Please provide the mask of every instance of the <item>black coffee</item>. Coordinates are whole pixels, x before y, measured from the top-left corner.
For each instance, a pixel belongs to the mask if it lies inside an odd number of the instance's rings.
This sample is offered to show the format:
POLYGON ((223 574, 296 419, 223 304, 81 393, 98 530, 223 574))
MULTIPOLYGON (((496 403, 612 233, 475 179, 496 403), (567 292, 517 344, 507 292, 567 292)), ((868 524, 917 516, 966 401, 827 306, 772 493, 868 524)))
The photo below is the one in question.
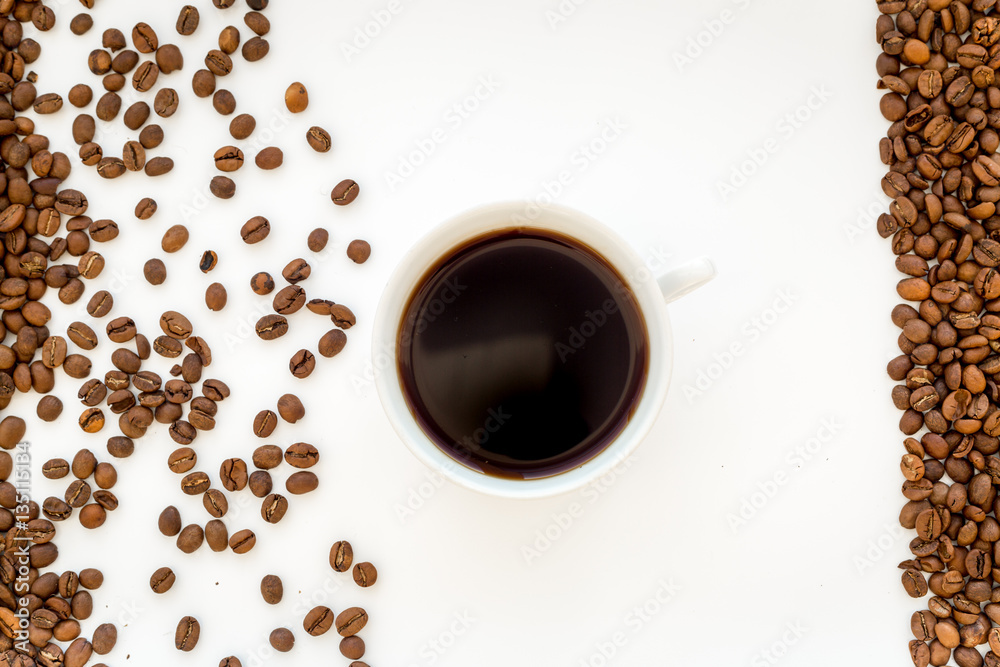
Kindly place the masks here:
POLYGON ((647 373, 649 336, 634 296, 614 268, 596 252, 577 241, 545 231, 516 229, 492 233, 471 241, 448 254, 429 271, 412 294, 401 323, 398 344, 399 375, 410 410, 426 432, 441 449, 464 464, 491 475, 516 478, 546 477, 577 467, 604 449, 625 428, 641 397, 647 373))

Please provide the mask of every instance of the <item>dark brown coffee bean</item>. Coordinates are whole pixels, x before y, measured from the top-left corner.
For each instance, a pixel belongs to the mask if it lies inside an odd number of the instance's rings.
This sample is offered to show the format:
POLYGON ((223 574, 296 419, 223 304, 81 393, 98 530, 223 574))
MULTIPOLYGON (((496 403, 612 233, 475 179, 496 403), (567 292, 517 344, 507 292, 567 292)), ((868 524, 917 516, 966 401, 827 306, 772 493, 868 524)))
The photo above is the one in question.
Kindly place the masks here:
POLYGON ((228 26, 221 31, 218 39, 219 49, 228 56, 238 50, 240 42, 240 34, 238 29, 233 26, 228 26))
POLYGON ((122 159, 114 157, 103 157, 97 164, 97 172, 102 178, 111 179, 117 178, 124 174, 127 170, 125 163, 122 159))
POLYGON ((210 192, 219 199, 230 199, 236 194, 236 186, 233 180, 224 176, 214 176, 210 183, 210 192))
POLYGON ((107 92, 98 101, 95 112, 96 116, 101 120, 106 122, 114 119, 118 114, 121 108, 122 101, 120 96, 113 92, 107 92))
POLYGON ((65 373, 71 377, 78 379, 85 379, 90 373, 92 365, 89 359, 83 355, 75 354, 68 355, 62 366, 65 373))
POLYGON ((329 238, 329 233, 324 228, 317 228, 310 233, 307 240, 307 247, 313 252, 321 252, 327 245, 329 238))
POLYGON ((183 553, 193 553, 200 548, 204 540, 204 532, 200 525, 195 524, 187 526, 181 530, 177 538, 176 545, 183 553))
POLYGON ((135 141, 129 141, 124 145, 122 162, 127 170, 132 171, 139 171, 144 167, 146 160, 145 150, 139 142, 135 141))
POLYGON ((216 402, 221 402, 230 395, 230 390, 226 384, 216 379, 208 379, 203 382, 202 386, 202 390, 206 397, 216 402))
POLYGON ((264 445, 255 449, 252 459, 253 464, 258 468, 265 470, 273 469, 279 465, 283 460, 283 453, 280 447, 273 445, 264 445))
POLYGON ((359 636, 353 635, 342 639, 339 645, 339 649, 342 655, 351 660, 357 660, 363 657, 365 652, 365 645, 363 640, 359 636))
POLYGON ((279 416, 287 422, 294 424, 305 416, 305 409, 300 399, 293 394, 284 394, 279 399, 277 404, 279 416))
POLYGON ((268 147, 261 150, 255 157, 255 163, 257 167, 263 170, 272 170, 281 166, 283 162, 283 153, 278 147, 268 147))
POLYGON ((260 585, 260 589, 262 597, 267 604, 273 605, 277 604, 282 600, 283 594, 283 587, 281 579, 275 575, 267 575, 262 578, 260 585))
POLYGON ((121 436, 116 436, 108 439, 107 446, 108 453, 117 458, 128 458, 134 451, 134 443, 130 438, 121 436))
POLYGON ((158 354, 167 358, 176 358, 182 353, 183 349, 182 344, 177 340, 171 337, 165 336, 158 336, 153 342, 153 350, 158 354))
POLYGON ((228 502, 224 494, 220 491, 216 489, 209 489, 203 496, 203 504, 207 512, 213 517, 218 519, 224 516, 228 511, 228 502))
POLYGON ((351 607, 338 614, 335 620, 335 626, 338 634, 344 637, 348 637, 353 636, 363 630, 368 621, 368 616, 366 611, 359 607, 351 607))
POLYGON ((177 110, 179 102, 178 94, 174 89, 168 88, 163 88, 157 92, 154 102, 154 109, 158 116, 166 118, 172 116, 177 110))
POLYGON ((55 113, 61 109, 63 104, 63 99, 60 95, 53 93, 46 93, 35 98, 33 106, 35 112, 42 115, 55 113))
POLYGON ((205 298, 206 306, 211 310, 216 312, 222 310, 225 306, 227 302, 227 293, 225 287, 220 283, 213 283, 207 288, 205 298))
POLYGON ((259 295, 269 295, 273 290, 275 285, 273 280, 269 274, 261 272, 254 275, 251 279, 251 288, 253 292, 259 295))
POLYGON ((158 125, 147 125, 140 133, 139 138, 140 143, 145 149, 150 150, 156 148, 161 144, 164 138, 164 134, 162 128, 158 125))
POLYGON ((48 461, 43 465, 42 472, 44 477, 55 480, 63 478, 69 474, 69 464, 65 459, 57 458, 48 461))
POLYGON ((270 494, 264 498, 261 508, 261 516, 267 523, 276 524, 281 520, 287 511, 288 507, 288 502, 286 498, 279 494, 270 494))
POLYGON ((91 29, 93 25, 93 20, 89 14, 82 13, 77 15, 71 20, 70 29, 75 35, 83 35, 91 29))
POLYGON ((371 247, 366 241, 360 240, 354 240, 349 245, 347 251, 347 256, 354 262, 361 265, 367 261, 371 254, 371 247))
POLYGON ((242 459, 236 458, 231 458, 224 460, 220 467, 220 477, 223 487, 228 491, 233 492, 243 490, 246 486, 248 482, 247 468, 246 464, 242 459))
POLYGON ((350 204, 357 198, 359 191, 359 187, 357 183, 349 178, 336 185, 331 193, 331 197, 335 205, 342 206, 350 204))
POLYGON ((150 114, 150 108, 148 104, 140 101, 133 104, 126 110, 123 116, 123 121, 127 128, 134 131, 143 126, 148 119, 150 114))
POLYGON ((263 470, 257 470, 250 475, 248 485, 252 493, 255 497, 262 498, 270 494, 273 487, 273 482, 269 473, 263 470))
POLYGON ((146 163, 144 171, 146 175, 151 177, 160 176, 170 172, 173 168, 174 164, 171 158, 161 156, 152 158, 146 163))
POLYGON ((370 587, 377 581, 377 569, 369 562, 363 562, 355 565, 352 571, 353 578, 356 584, 361 587, 370 587))
POLYGON ((255 216, 247 221, 242 227, 240 232, 242 240, 248 244, 255 244, 265 239, 270 233, 270 224, 268 220, 262 216, 255 216))
POLYGON ((232 71, 233 63, 229 55, 218 49, 214 49, 209 51, 204 60, 206 68, 213 74, 217 76, 226 76, 232 71))
POLYGON ((272 304, 275 311, 282 315, 292 314, 299 311, 305 304, 306 300, 306 295, 303 289, 295 285, 290 285, 278 291, 275 295, 272 304))
POLYGON ((289 369, 293 376, 300 379, 306 378, 312 373, 315 368, 315 357, 310 351, 303 349, 296 352, 289 361, 289 369))
POLYGON ((152 89, 155 85, 160 72, 158 65, 152 61, 145 61, 140 64, 135 71, 132 77, 132 84, 135 89, 140 92, 146 92, 152 89))
POLYGON ((910 597, 919 598, 927 594, 928 590, 927 582, 923 574, 913 569, 909 569, 903 572, 902 579, 904 588, 910 597))
POLYGON ((185 616, 179 622, 176 630, 174 643, 177 650, 187 652, 194 649, 200 637, 200 624, 193 616, 185 616))
POLYGON ((193 469, 197 461, 197 455, 194 450, 188 447, 183 447, 172 452, 168 458, 168 467, 173 473, 183 474, 193 469))
POLYGON ((303 626, 306 632, 312 636, 321 636, 330 630, 334 622, 334 614, 328 607, 322 606, 317 606, 308 612, 303 622, 303 626))
POLYGON ((284 453, 284 460, 290 465, 296 468, 303 469, 310 468, 318 462, 320 456, 316 447, 310 444, 301 442, 290 445, 284 453))
POLYGON ((260 338, 264 340, 273 340, 282 336, 288 331, 288 323, 286 318, 280 315, 266 315, 257 322, 255 327, 255 331, 260 338))
MULTIPOLYGON (((132 50, 125 49, 118 53, 112 60, 112 69, 116 74, 123 75, 129 73, 138 65, 140 58, 138 53, 132 50)), ((124 87, 123 79, 119 88, 124 87)))
POLYGON ((0 422, 0 448, 8 450, 15 448, 22 440, 26 431, 26 425, 24 420, 17 416, 9 415, 0 422))
POLYGON ((313 126, 307 131, 306 136, 307 142, 311 148, 320 153, 326 153, 332 148, 332 139, 329 133, 321 127, 317 126, 313 126))
POLYGON ((315 490, 318 486, 318 479, 316 475, 310 471, 302 471, 291 474, 286 481, 286 490, 293 495, 301 495, 315 490))
POLYGON ((341 304, 336 304, 331 307, 331 319, 336 326, 345 330, 350 328, 356 324, 356 319, 352 311, 347 307, 341 304))
POLYGON ((322 299, 311 299, 306 303, 306 307, 310 312, 328 317, 330 316, 332 306, 335 305, 333 301, 322 299))
POLYGON ((111 55, 106 51, 98 49, 91 52, 88 58, 88 66, 91 72, 96 75, 103 75, 110 71, 112 59, 111 55))
POLYGON ((189 5, 185 5, 180 11, 175 27, 177 32, 181 35, 188 36, 192 35, 196 30, 200 21, 200 14, 196 7, 189 5))
POLYGON ((173 506, 169 506, 160 513, 158 524, 160 532, 164 535, 170 537, 176 536, 181 531, 181 518, 178 510, 173 506))
POLYGON ((353 561, 353 550, 351 544, 347 541, 338 541, 332 546, 329 557, 329 561, 332 568, 338 572, 345 572, 351 569, 353 561))
POLYGON ((303 258, 297 258, 288 263, 282 271, 282 276, 293 285, 306 279, 311 275, 311 267, 303 258))
POLYGON ((152 285, 160 285, 165 281, 167 276, 165 264, 158 258, 148 260, 144 265, 143 273, 146 280, 152 285))
POLYGON ((213 108, 221 115, 230 115, 235 111, 237 104, 235 97, 229 90, 223 89, 218 89, 213 96, 213 108))
POLYGON ((166 311, 161 315, 160 322, 160 327, 166 335, 172 338, 183 340, 189 337, 192 331, 192 325, 188 319, 175 311, 166 311))
POLYGON ((230 124, 230 133, 233 138, 239 140, 243 140, 249 138, 255 130, 256 124, 254 117, 248 114, 240 114, 233 119, 230 124))
POLYGON ((103 429, 105 422, 103 411, 95 407, 85 409, 78 421, 82 430, 87 433, 96 433, 103 429))
POLYGON ((255 417, 253 421, 253 431, 256 436, 262 438, 269 437, 273 432, 277 424, 277 415, 273 412, 269 410, 261 410, 255 417))
POLYGON ((159 45, 159 41, 155 32, 148 24, 141 22, 133 27, 131 35, 132 41, 137 51, 144 54, 154 53, 159 45))
POLYGON ((246 25, 256 34, 262 36, 267 34, 270 30, 270 23, 264 14, 256 11, 252 11, 247 13, 244 18, 246 25))
POLYGON ((255 36, 244 43, 241 50, 242 55, 245 60, 249 62, 255 62, 265 58, 269 51, 269 43, 263 38, 259 36, 255 36))
POLYGON ((154 572, 150 578, 150 587, 154 593, 161 594, 165 593, 170 590, 176 581, 176 576, 170 567, 161 567, 154 572))
POLYGON ((192 87, 194 92, 197 97, 205 98, 213 94, 216 88, 216 77, 212 72, 206 69, 196 71, 192 80, 192 87))
POLYGON ((73 322, 67 328, 67 337, 76 345, 82 349, 87 350, 92 350, 97 346, 98 340, 94 331, 86 324, 79 322, 73 322))
POLYGON ((243 529, 234 534, 230 539, 229 544, 230 548, 234 553, 243 554, 248 553, 256 545, 256 537, 252 530, 248 529, 243 529))
POLYGON ((57 397, 49 395, 42 397, 39 401, 36 409, 36 413, 39 419, 43 421, 50 422, 55 421, 60 415, 62 411, 62 402, 57 397))
POLYGON ((188 495, 199 495, 207 491, 211 483, 207 474, 200 472, 190 473, 183 478, 181 482, 181 488, 184 493, 188 495))

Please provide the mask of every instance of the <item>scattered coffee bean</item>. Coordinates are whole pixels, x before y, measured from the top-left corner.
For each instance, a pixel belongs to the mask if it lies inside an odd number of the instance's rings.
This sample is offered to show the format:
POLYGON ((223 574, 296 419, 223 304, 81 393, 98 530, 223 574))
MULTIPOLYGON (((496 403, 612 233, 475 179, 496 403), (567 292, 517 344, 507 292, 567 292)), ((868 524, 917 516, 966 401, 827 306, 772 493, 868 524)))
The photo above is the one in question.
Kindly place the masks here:
POLYGON ((133 104, 126 110, 123 117, 123 121, 127 128, 134 131, 143 126, 148 119, 150 114, 150 106, 146 103, 141 101, 133 104))
POLYGON ((368 621, 368 616, 366 611, 359 607, 351 607, 338 614, 335 620, 335 626, 338 634, 344 637, 348 637, 353 636, 363 630, 368 621))
MULTIPOLYGON (((252 459, 253 464, 258 468, 265 470, 273 469, 279 465, 283 460, 283 453, 280 447, 273 445, 264 445, 255 449, 252 459)), ((255 434, 256 432, 256 422, 255 424, 255 434)))
POLYGON ((326 246, 329 239, 329 235, 328 231, 322 228, 317 228, 310 233, 307 240, 307 247, 313 252, 321 252, 326 246))
POLYGON ((263 38, 259 36, 255 36, 244 43, 241 50, 242 55, 245 60, 249 62, 255 62, 264 58, 269 51, 269 43, 263 38))
POLYGON ((318 479, 316 475, 309 471, 302 471, 291 474, 286 481, 286 490, 293 495, 302 495, 314 491, 318 486, 318 479))
POLYGON ((236 100, 232 93, 228 90, 224 89, 218 89, 213 96, 213 108, 221 115, 231 115, 235 110, 237 105, 236 100))
POLYGON ((305 416, 305 409, 300 399, 293 394, 284 394, 277 401, 278 412, 282 419, 289 423, 294 424, 305 416))
POLYGON ((177 579, 171 568, 167 567, 161 567, 152 574, 150 578, 150 587, 154 593, 161 594, 165 593, 171 589, 177 579))
POLYGON ((286 498, 279 494, 270 494, 265 497, 262 503, 261 510, 261 516, 267 523, 276 524, 281 520, 287 511, 288 507, 288 502, 286 498))
POLYGON ((173 168, 174 164, 171 158, 161 156, 152 158, 146 163, 144 171, 147 176, 154 177, 163 175, 170 172, 173 168))
POLYGON ((274 340, 284 335, 288 329, 288 323, 286 318, 280 315, 266 315, 259 319, 255 327, 255 331, 262 340, 274 340))
POLYGON ((160 532, 164 535, 170 537, 176 536, 181 531, 181 518, 179 512, 175 506, 169 506, 160 513, 158 524, 160 532))
POLYGON ((355 583, 361 587, 370 587, 377 581, 377 569, 369 562, 362 562, 354 566, 352 573, 355 583))
POLYGON ((365 645, 363 640, 359 636, 353 635, 342 639, 339 645, 339 649, 342 655, 348 659, 355 660, 362 658, 365 652, 365 645))
POLYGON ((224 200, 232 198, 236 192, 236 187, 233 180, 224 176, 214 176, 210 183, 210 192, 216 197, 224 200))
POLYGON ((62 411, 62 402, 55 396, 48 395, 41 398, 38 403, 36 411, 37 416, 43 421, 50 422, 55 421, 60 415, 62 411))
POLYGON ((93 18, 88 14, 82 13, 75 16, 70 23, 70 30, 76 35, 83 35, 91 29, 93 25, 93 18))
POLYGON ((334 622, 334 614, 327 606, 316 606, 307 613, 303 622, 303 626, 308 635, 315 636, 321 636, 330 630, 334 622))
POLYGON ((166 268, 162 260, 155 258, 149 260, 144 264, 143 273, 146 280, 152 285, 161 285, 166 279, 166 268))
POLYGON ((146 126, 140 133, 139 138, 140 143, 146 150, 151 150, 159 146, 162 142, 164 138, 164 134, 160 126, 154 124, 146 126))
POLYGON ((231 121, 229 129, 231 135, 234 139, 243 140, 251 136, 255 129, 256 123, 254 117, 249 114, 240 114, 231 121))
POLYGON ((200 624, 193 616, 185 616, 179 622, 175 634, 175 649, 186 652, 193 650, 197 643, 200 637, 200 624))
POLYGON ((256 535, 249 529, 244 529, 234 534, 230 539, 229 544, 230 548, 234 553, 241 554, 248 553, 256 545, 256 535))
POLYGON ((206 306, 211 310, 217 312, 225 308, 228 299, 226 290, 222 283, 213 283, 207 288, 205 298, 206 306))
POLYGON ((371 247, 366 241, 360 240, 354 240, 349 245, 347 251, 347 256, 354 262, 361 265, 367 261, 371 254, 371 247))
POLYGON ((306 378, 312 373, 315 368, 315 357, 309 350, 301 349, 294 354, 290 360, 289 365, 289 369, 293 376, 300 379, 306 378))
POLYGON ((268 147, 261 150, 255 158, 255 163, 257 167, 263 170, 272 170, 280 167, 283 162, 283 152, 278 147, 268 147))
POLYGON ((269 410, 261 410, 255 417, 253 421, 253 431, 256 436, 262 438, 269 437, 273 432, 277 424, 277 415, 273 412, 269 410))
POLYGON ((185 5, 180 11, 176 24, 176 30, 180 35, 189 36, 196 31, 200 21, 200 14, 196 7, 189 5, 185 5))
POLYGON ((267 604, 275 605, 279 603, 283 596, 283 587, 281 579, 275 575, 267 575, 261 579, 260 589, 262 597, 267 604))
POLYGON ((320 153, 326 153, 332 148, 332 139, 330 134, 324 128, 317 126, 313 126, 307 131, 306 136, 307 142, 311 148, 320 153))
POLYGON ((195 72, 192 81, 192 87, 194 92, 197 97, 204 98, 213 94, 216 88, 216 77, 212 72, 206 69, 202 69, 195 72))
POLYGON ((177 111, 179 103, 179 98, 177 93, 174 89, 168 88, 164 88, 157 92, 154 102, 154 109, 158 116, 166 118, 171 116, 177 111))
POLYGON ((222 521, 218 519, 212 519, 206 525, 205 530, 206 542, 211 550, 218 553, 227 550, 229 537, 228 534, 228 529, 222 521))
POLYGON ((263 498, 272 492, 273 482, 269 473, 263 470, 256 470, 250 475, 248 485, 253 495, 258 498, 263 498))
POLYGON ((357 198, 359 191, 359 187, 357 183, 350 178, 339 183, 332 191, 331 196, 334 203, 339 206, 344 206, 350 204, 357 198))
POLYGON ((256 34, 260 36, 266 35, 270 30, 270 22, 262 13, 255 11, 251 11, 245 15, 244 20, 247 26, 256 34))
POLYGON ((311 275, 311 267, 303 258, 297 258, 288 263, 282 271, 282 276, 293 285, 306 279, 311 275))
POLYGON ((176 544, 179 550, 187 554, 193 553, 200 548, 204 540, 204 532, 200 525, 193 524, 185 527, 181 530, 177 538, 176 544))
POLYGON ((203 254, 199 264, 199 268, 203 273, 207 273, 214 269, 218 262, 218 254, 211 250, 206 250, 203 254))
POLYGON ((254 293, 262 296, 270 294, 273 291, 275 284, 271 276, 263 271, 254 275, 251 279, 251 288, 254 293))
POLYGON ((93 93, 91 87, 85 84, 77 84, 71 88, 67 96, 68 101, 74 106, 78 108, 86 107, 92 101, 93 93))
POLYGON ((356 319, 352 311, 342 304, 336 304, 331 307, 331 318, 334 324, 341 329, 347 330, 356 324, 356 319))

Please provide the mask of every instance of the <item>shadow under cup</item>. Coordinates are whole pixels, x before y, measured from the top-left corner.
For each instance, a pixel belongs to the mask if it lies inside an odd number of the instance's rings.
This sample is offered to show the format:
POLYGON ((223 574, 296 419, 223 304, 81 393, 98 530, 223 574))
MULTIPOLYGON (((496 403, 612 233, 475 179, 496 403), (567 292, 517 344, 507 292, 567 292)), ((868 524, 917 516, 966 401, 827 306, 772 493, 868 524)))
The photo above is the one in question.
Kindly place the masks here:
POLYGON ((578 240, 548 230, 518 228, 490 232, 467 241, 441 256, 417 283, 404 308, 396 339, 397 370, 406 406, 422 430, 439 449, 464 466, 487 475, 511 479, 536 479, 557 475, 579 467, 605 450, 627 426, 642 398, 649 370, 649 334, 636 298, 618 271, 600 254, 578 240))

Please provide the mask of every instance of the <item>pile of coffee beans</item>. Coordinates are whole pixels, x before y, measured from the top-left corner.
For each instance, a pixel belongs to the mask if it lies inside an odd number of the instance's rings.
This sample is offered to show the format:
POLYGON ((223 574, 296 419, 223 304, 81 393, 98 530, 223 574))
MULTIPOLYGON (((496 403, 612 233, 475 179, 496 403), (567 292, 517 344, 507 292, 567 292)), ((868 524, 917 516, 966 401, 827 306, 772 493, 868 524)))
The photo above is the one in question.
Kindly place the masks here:
MULTIPOLYGON (((87 10, 70 19, 71 33, 94 44, 85 64, 104 92, 83 81, 62 92, 36 90, 41 77, 28 68, 40 56, 42 45, 23 34, 28 23, 41 35, 56 25, 56 11, 37 0, 0 0, 0 233, 4 233, 0 258, 0 411, 8 410, 15 393, 37 393, 36 415, 45 423, 60 419, 65 405, 52 392, 60 372, 79 382, 80 413, 73 415, 83 433, 109 432, 105 447, 112 460, 130 457, 154 423, 162 424, 177 447, 167 458, 167 468, 180 477, 180 493, 201 497, 207 520, 186 517, 172 504, 159 514, 158 529, 185 554, 195 553, 206 543, 211 551, 247 554, 261 538, 247 527, 230 532, 225 522, 231 496, 248 490, 260 500, 263 521, 277 525, 290 509, 289 498, 275 490, 274 470, 284 463, 294 470, 284 480, 284 493, 302 497, 318 488, 320 479, 311 469, 321 458, 317 446, 299 441, 283 449, 267 443, 254 450, 250 464, 238 457, 226 458, 215 476, 199 468, 195 441, 214 430, 220 405, 231 393, 222 380, 202 377, 213 362, 212 349, 181 310, 199 307, 194 301, 180 303, 160 315, 156 334, 128 316, 115 313, 114 294, 98 289, 86 302, 88 321, 65 324, 65 337, 50 330, 51 311, 44 303, 51 287, 63 304, 76 304, 105 268, 105 258, 93 245, 116 240, 120 229, 114 220, 91 217, 87 195, 66 185, 73 160, 50 147, 25 110, 57 123, 65 101, 79 112, 70 123, 80 162, 105 179, 130 178, 129 171, 155 177, 173 171, 174 159, 155 153, 165 139, 164 128, 149 120, 174 117, 183 97, 166 83, 186 66, 182 48, 168 41, 171 27, 141 23, 91 36, 94 19, 87 10), (105 149, 97 120, 109 123, 119 118, 132 137, 118 150, 105 149), (110 368, 95 370, 86 354, 103 341, 114 346, 110 368), (122 90, 130 84, 139 98, 123 110, 122 90), (174 363, 170 370, 156 368, 158 358, 174 363)), ((41 473, 49 480, 69 480, 64 492, 37 503, 22 495, 11 452, 25 446, 26 423, 9 413, 0 420, 0 612, 0 665, 80 667, 115 648, 119 630, 112 624, 98 625, 89 640, 81 635, 80 622, 90 617, 103 576, 99 569, 54 572, 56 525, 74 516, 87 531, 101 528, 118 507, 116 466, 88 449, 44 462, 41 473)), ((191 91, 223 116, 235 115, 239 97, 219 84, 238 67, 250 66, 269 54, 267 0, 246 0, 245 35, 233 24, 220 31, 217 48, 189 55, 188 62, 204 63, 191 77, 191 91)), ((289 317, 303 309, 330 319, 334 327, 318 335, 318 355, 329 359, 343 350, 356 319, 350 308, 327 299, 308 299, 304 286, 313 268, 305 257, 287 259, 271 304, 274 314, 263 316, 255 328, 260 339, 275 340, 289 331, 289 317)), ((250 158, 260 170, 287 169, 281 146, 266 146, 251 156, 222 136, 202 157, 212 194, 223 201, 236 195, 236 174, 250 158)), ((314 638, 336 628, 342 655, 362 667, 365 645, 359 634, 369 621, 366 610, 353 606, 338 613, 322 605, 307 612, 302 622, 304 632, 314 638)), ((268 439, 281 420, 291 427, 305 417, 305 405, 295 394, 286 394, 253 420, 254 435, 268 439)), ((375 585, 378 570, 369 561, 355 563, 351 543, 339 540, 330 550, 330 565, 336 572, 349 573, 359 588, 375 585)), ((181 39, 197 33, 201 11, 231 10, 237 0, 215 0, 201 8, 189 4, 180 9, 173 30, 181 39)), ((179 619, 173 646, 183 653, 196 648, 202 630, 196 615, 179 619)), ((240 238, 246 245, 264 242, 273 229, 266 217, 254 216, 241 227, 240 238)), ((306 114, 310 103, 306 85, 293 81, 282 93, 289 113, 306 114)), ((157 238, 164 254, 178 253, 191 237, 183 224, 174 224, 157 238)), ((301 348, 287 363, 295 378, 309 377, 318 362, 312 351, 301 348)), ((147 583, 156 594, 167 595, 180 575, 165 565, 152 572, 147 583)), ((313 124, 304 133, 305 143, 318 153, 330 153, 334 143, 328 130, 313 124)), ((236 142, 251 138, 258 124, 252 115, 241 112, 230 121, 229 133, 236 142)), ((356 181, 346 178, 332 188, 330 198, 337 207, 354 203, 360 191, 356 181)), ((228 289, 217 281, 205 290, 204 307, 217 312, 227 307, 228 289)), ((154 287, 168 282, 166 264, 155 256, 144 263, 143 276, 154 287)), ((284 594, 281 579, 270 574, 259 584, 265 604, 276 604, 284 594)), ((291 629, 279 627, 268 638, 275 651, 292 651, 296 639, 291 629)), ((371 256, 371 245, 359 238, 347 244, 346 258, 360 265, 371 256)), ((323 253, 331 236, 325 228, 316 228, 303 241, 310 253, 323 253)), ((197 269, 210 273, 227 254, 223 248, 203 250, 197 269)), ((277 286, 271 274, 257 273, 250 281, 254 294, 270 296, 277 286)), ((137 220, 151 220, 158 208, 153 197, 143 197, 134 209, 137 220)), ((221 667, 241 667, 239 656, 222 657, 221 667)), ((79 0, 88 11, 96 0, 79 0)), ((241 247, 234 234, 232 252, 241 247)))
POLYGON ((883 115, 892 125, 880 144, 881 160, 889 168, 881 187, 893 201, 876 225, 881 237, 891 238, 897 268, 905 277, 896 286, 903 303, 893 308, 892 321, 902 330, 897 343, 902 354, 888 363, 888 375, 899 384, 892 390, 892 401, 903 413, 900 424, 904 439, 901 526, 917 532, 910 544, 911 558, 901 563, 903 589, 915 599, 930 595, 926 608, 912 615, 909 652, 916 667, 952 664, 965 667, 1000 666, 1000 570, 1000 501, 996 495, 1000 477, 1000 245, 1000 155, 1000 85, 995 76, 1000 63, 1000 17, 995 0, 878 0, 877 41, 882 50, 876 62, 883 115))

